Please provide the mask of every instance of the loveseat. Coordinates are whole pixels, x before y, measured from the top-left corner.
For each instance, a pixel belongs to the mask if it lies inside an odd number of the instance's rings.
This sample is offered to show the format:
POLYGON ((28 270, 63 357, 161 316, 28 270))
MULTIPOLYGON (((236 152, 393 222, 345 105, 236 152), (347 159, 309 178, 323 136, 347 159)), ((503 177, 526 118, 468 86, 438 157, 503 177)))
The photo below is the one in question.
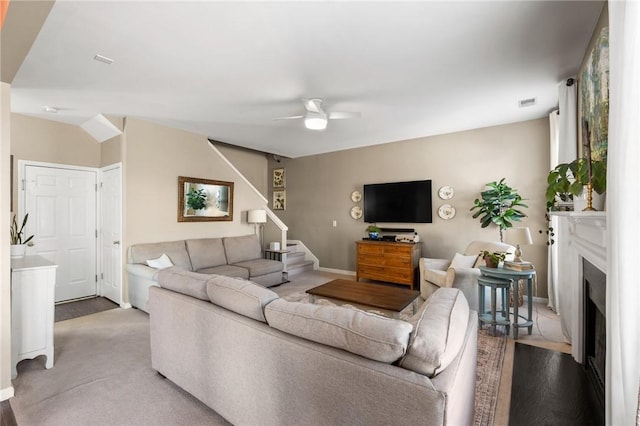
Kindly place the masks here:
POLYGON ((149 287, 157 285, 157 277, 159 270, 163 267, 176 266, 188 271, 193 271, 205 274, 215 274, 248 279, 263 286, 268 287, 282 283, 282 274, 284 266, 282 262, 263 258, 260 244, 257 235, 249 235, 218 238, 206 238, 154 243, 136 244, 129 247, 126 269, 128 274, 129 300, 131 305, 148 313, 147 306, 149 287))
POLYGON ((477 353, 477 313, 470 310, 463 294, 457 289, 439 289, 424 303, 410 321, 396 320, 341 306, 329 306, 286 301, 271 290, 244 280, 224 276, 196 274, 171 267, 158 273, 159 287, 151 287, 149 303, 152 367, 162 375, 200 400, 234 425, 379 425, 402 424, 439 425, 468 425, 473 422, 477 353))

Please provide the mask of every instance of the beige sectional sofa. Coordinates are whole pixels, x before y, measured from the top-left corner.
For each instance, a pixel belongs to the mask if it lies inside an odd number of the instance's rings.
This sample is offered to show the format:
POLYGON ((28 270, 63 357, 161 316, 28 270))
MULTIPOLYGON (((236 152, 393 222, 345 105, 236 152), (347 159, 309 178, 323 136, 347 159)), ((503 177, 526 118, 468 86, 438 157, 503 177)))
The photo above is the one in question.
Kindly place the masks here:
POLYGON ((158 273, 159 287, 151 287, 149 303, 152 367, 165 377, 196 397, 235 425, 379 425, 402 424, 438 425, 467 425, 473 423, 477 348, 477 314, 469 309, 466 299, 460 290, 449 288, 437 290, 409 321, 386 318, 347 307, 318 305, 283 300, 271 290, 244 280, 224 276, 195 274, 171 267, 158 273))
POLYGON ((159 269, 148 266, 148 261, 159 258, 165 255, 171 261, 170 265, 179 267, 185 270, 206 274, 215 274, 248 279, 267 287, 283 283, 282 274, 284 266, 282 262, 263 258, 260 244, 257 235, 249 235, 218 238, 207 238, 132 245, 128 251, 128 262, 126 269, 128 274, 129 300, 130 304, 148 313, 147 304, 150 286, 157 286, 157 277, 159 269))

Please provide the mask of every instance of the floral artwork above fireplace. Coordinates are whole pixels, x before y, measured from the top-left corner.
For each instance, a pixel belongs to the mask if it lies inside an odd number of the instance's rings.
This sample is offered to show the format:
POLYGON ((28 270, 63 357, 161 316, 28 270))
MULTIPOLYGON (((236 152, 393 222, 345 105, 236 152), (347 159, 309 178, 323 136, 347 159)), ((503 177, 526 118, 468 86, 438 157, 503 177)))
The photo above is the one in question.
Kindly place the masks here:
POLYGON ((581 110, 579 127, 582 141, 579 146, 583 146, 586 139, 590 141, 591 156, 593 160, 603 160, 607 158, 609 106, 609 28, 604 26, 588 58, 583 72, 580 78, 580 92, 581 110), (583 133, 588 130, 588 135, 583 133))

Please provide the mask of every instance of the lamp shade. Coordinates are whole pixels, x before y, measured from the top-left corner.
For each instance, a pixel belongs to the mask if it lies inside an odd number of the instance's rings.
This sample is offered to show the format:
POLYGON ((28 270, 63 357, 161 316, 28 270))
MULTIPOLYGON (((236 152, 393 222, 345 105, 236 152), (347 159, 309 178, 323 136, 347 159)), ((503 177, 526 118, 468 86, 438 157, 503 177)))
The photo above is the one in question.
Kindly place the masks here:
POLYGON ((248 213, 247 222, 250 223, 265 223, 267 222, 267 218, 266 211, 261 209, 257 209, 259 210, 249 210, 248 213))
POLYGON ((506 234, 506 243, 516 246, 521 245, 529 245, 533 244, 532 238, 528 227, 515 227, 507 229, 506 234))

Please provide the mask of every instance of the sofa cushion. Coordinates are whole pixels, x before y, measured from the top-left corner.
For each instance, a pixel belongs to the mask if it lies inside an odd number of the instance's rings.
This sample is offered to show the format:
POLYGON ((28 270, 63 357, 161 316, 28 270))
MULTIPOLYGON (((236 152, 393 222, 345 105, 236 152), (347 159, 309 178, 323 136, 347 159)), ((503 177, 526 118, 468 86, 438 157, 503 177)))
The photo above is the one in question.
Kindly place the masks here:
POLYGON ((188 253, 187 252, 184 240, 179 241, 137 244, 130 247, 129 252, 129 257, 128 262, 131 263, 146 264, 147 260, 158 258, 163 254, 167 254, 173 264, 187 270, 193 270, 188 253))
POLYGON ((264 311, 264 306, 279 297, 276 293, 250 281, 245 280, 238 278, 228 277, 220 275, 212 275, 207 284, 207 293, 210 301, 217 305, 237 313, 259 321, 266 322, 264 311))
POLYGON ((227 259, 227 263, 232 264, 236 264, 240 262, 262 258, 261 247, 257 235, 253 234, 251 235, 232 237, 224 237, 223 242, 227 259))
POLYGON ((157 277, 157 281, 160 287, 191 296, 203 300, 209 300, 206 288, 206 283, 212 277, 209 275, 196 273, 177 267, 172 267, 159 271, 157 277))
POLYGON ((403 321, 391 319, 361 311, 337 306, 325 306, 296 302, 289 302, 279 298, 267 305, 265 309, 265 315, 270 326, 290 334, 330 346, 338 348, 375 360, 388 363, 392 363, 404 355, 412 328, 410 323, 403 321))
POLYGON ((227 264, 222 238, 203 238, 201 239, 191 239, 185 241, 187 251, 190 257, 193 270, 197 271, 202 269, 214 267, 227 264))
POLYGON ((450 288, 440 288, 426 301, 420 309, 409 321, 414 327, 406 354, 399 364, 402 367, 432 377, 445 369, 458 354, 464 343, 469 317, 469 304, 460 289, 450 288))
POLYGON ((281 272, 284 266, 282 262, 266 259, 256 259, 247 261, 235 263, 234 266, 242 267, 248 269, 250 278, 265 275, 276 272, 281 272))
POLYGON ((446 270, 424 269, 424 278, 425 280, 437 285, 440 287, 451 287, 455 278, 455 271, 453 268, 449 268, 446 270))
POLYGON ((220 266, 205 268, 195 272, 206 274, 210 274, 223 275, 238 278, 249 279, 249 270, 246 268, 230 265, 220 265, 220 266))

